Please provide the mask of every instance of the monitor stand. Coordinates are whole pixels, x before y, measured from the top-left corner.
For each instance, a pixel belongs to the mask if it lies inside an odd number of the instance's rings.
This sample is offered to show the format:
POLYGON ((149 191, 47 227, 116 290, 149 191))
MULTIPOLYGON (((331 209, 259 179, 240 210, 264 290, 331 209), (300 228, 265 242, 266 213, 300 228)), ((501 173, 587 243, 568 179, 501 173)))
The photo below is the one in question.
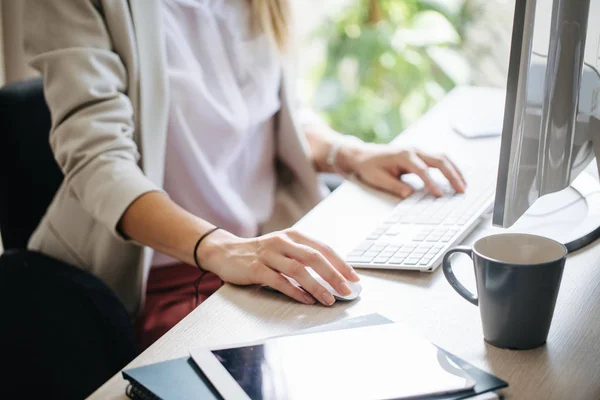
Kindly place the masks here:
MULTIPOLYGON (((600 172, 600 119, 593 115, 590 116, 588 133, 591 137, 586 138, 591 144, 593 152, 592 156, 597 156, 589 164, 566 189, 540 197, 534 203, 519 219, 514 225, 507 229, 492 227, 494 233, 508 232, 536 234, 552 238, 566 245, 569 252, 578 250, 586 246, 600 237, 600 184, 599 180, 600 172)), ((579 171, 572 171, 573 174, 579 171)))
MULTIPOLYGON (((494 233, 513 232, 536 234, 552 238, 566 245, 569 251, 575 251, 595 240, 600 234, 600 183, 589 168, 575 179, 570 187, 559 192, 546 195, 538 199, 518 221, 511 227, 506 229, 493 227, 494 233)), ((593 162, 590 166, 596 167, 593 162)))

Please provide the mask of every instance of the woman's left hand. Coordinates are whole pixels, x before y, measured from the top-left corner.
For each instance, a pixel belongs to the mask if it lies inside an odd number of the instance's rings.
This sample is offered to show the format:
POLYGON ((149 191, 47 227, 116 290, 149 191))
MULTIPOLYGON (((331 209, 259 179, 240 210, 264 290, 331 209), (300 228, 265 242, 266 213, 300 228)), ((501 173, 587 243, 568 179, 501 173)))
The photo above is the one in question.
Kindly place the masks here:
POLYGON ((410 196, 415 189, 400 179, 401 174, 415 173, 424 183, 427 188, 434 196, 439 197, 443 195, 442 191, 429 175, 428 168, 437 168, 448 180, 456 192, 463 193, 466 188, 466 181, 457 167, 449 158, 443 155, 431 155, 419 150, 399 148, 392 145, 370 144, 361 143, 341 147, 338 154, 338 161, 344 170, 355 175, 358 179, 371 186, 403 198, 410 196))

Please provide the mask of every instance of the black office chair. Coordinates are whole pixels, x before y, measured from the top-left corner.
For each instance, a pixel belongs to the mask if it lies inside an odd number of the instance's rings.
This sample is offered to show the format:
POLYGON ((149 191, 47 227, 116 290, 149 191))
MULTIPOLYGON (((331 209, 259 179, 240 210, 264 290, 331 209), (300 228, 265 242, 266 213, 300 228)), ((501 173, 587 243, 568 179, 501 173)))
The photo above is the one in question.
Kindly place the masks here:
POLYGON ((62 174, 53 157, 49 144, 50 114, 44 98, 41 78, 5 85, 0 91, 0 231, 5 252, 0 259, 0 352, 5 371, 0 389, 0 399, 14 396, 81 399, 87 396, 136 356, 137 350, 133 328, 126 310, 111 289, 93 275, 40 253, 26 250, 27 241, 40 221, 63 179, 62 174))

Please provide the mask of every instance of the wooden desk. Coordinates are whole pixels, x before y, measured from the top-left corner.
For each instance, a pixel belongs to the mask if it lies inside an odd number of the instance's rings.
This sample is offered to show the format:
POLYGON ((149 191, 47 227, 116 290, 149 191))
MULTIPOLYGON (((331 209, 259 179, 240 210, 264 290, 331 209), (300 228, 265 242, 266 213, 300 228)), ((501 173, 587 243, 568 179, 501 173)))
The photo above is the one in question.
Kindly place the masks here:
MULTIPOLYGON (((432 273, 360 270, 364 292, 358 300, 347 303, 339 302, 330 308, 297 304, 280 295, 255 288, 243 288, 226 285, 125 368, 130 368, 187 355, 190 348, 205 345, 216 345, 260 339, 346 318, 376 312, 394 320, 408 323, 428 339, 451 352, 509 382, 510 386, 502 393, 509 399, 600 399, 600 244, 596 243, 583 251, 569 255, 547 344, 540 348, 528 351, 514 351, 498 349, 484 342, 478 308, 462 299, 447 283, 440 268, 432 273)), ((348 181, 298 223, 298 228, 329 243, 341 252, 348 251, 365 233, 351 229, 356 222, 376 224, 398 200, 376 195, 348 181), (366 200, 371 207, 364 208, 366 200)), ((430 147, 455 151, 464 140, 451 131, 447 120, 459 98, 457 90, 449 95, 398 140, 425 144, 430 147)), ((90 398, 97 399, 125 398, 126 383, 119 373, 98 389, 90 398)), ((462 259, 455 272, 470 290, 474 290, 474 275, 468 259, 462 259)), ((465 242, 469 243, 493 229, 487 219, 465 242)), ((497 139, 487 139, 492 153, 497 146, 497 139)))

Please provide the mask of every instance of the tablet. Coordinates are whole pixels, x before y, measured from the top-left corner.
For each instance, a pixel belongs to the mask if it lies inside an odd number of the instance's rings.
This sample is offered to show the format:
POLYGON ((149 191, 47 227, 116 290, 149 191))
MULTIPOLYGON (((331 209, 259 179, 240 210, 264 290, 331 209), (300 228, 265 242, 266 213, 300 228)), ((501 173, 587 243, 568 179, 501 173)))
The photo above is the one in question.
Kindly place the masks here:
POLYGON ((349 399, 365 400, 372 399, 412 399, 474 390, 475 381, 449 358, 446 353, 400 324, 388 324, 343 330, 273 338, 261 342, 217 348, 199 348, 191 351, 191 356, 224 399, 280 400, 349 399))

